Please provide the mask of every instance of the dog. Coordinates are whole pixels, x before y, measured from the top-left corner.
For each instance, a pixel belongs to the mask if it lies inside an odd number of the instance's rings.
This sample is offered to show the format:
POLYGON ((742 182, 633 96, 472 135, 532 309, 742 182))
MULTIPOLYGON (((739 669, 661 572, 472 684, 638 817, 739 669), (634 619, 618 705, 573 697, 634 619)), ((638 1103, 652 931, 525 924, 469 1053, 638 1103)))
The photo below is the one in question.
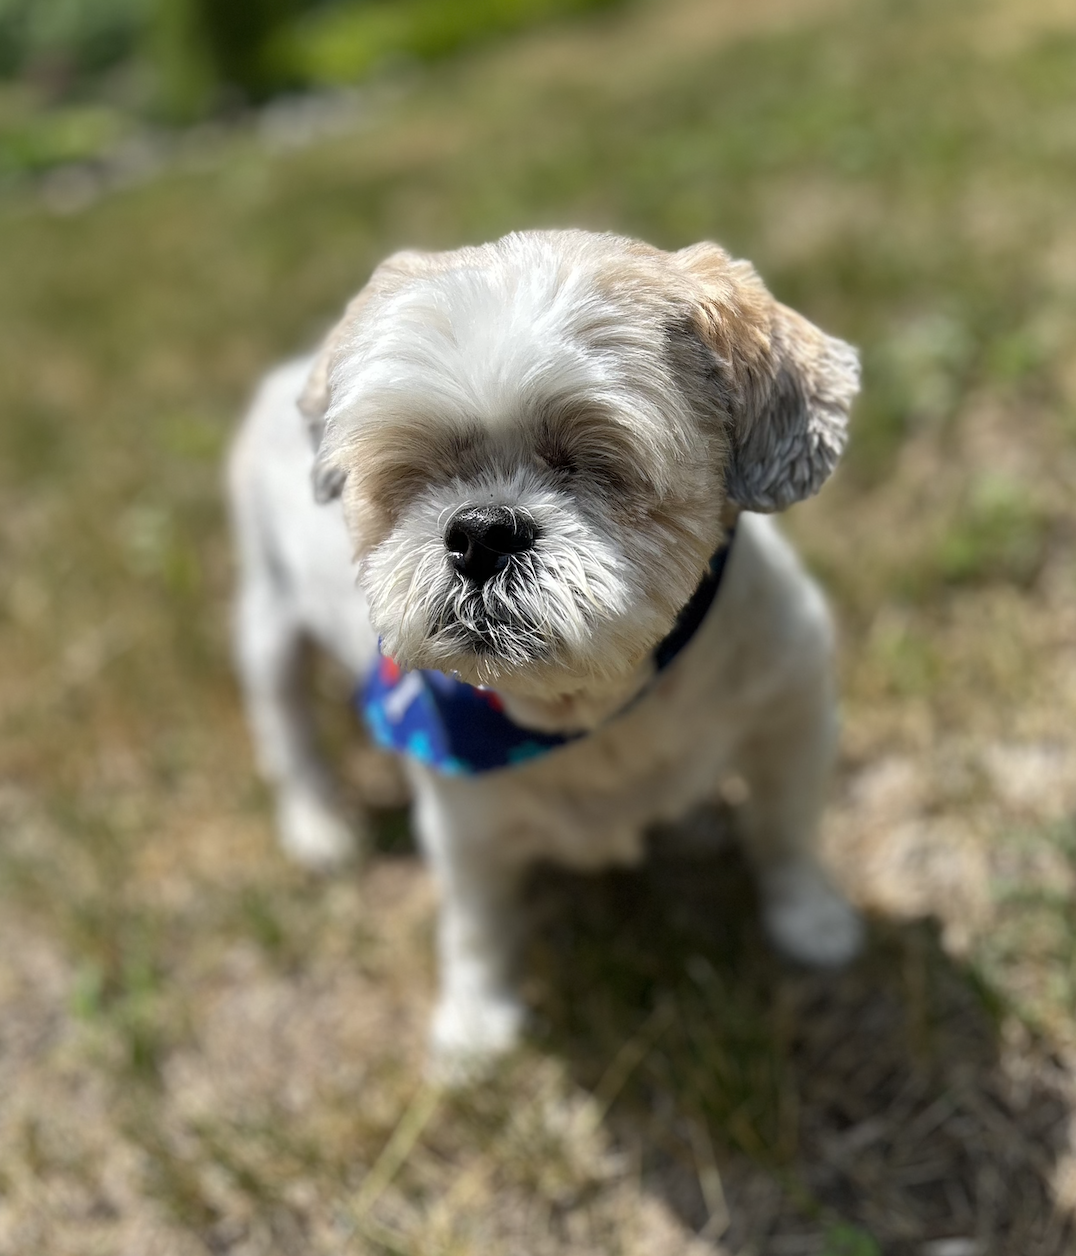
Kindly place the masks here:
POLYGON ((582 870, 639 861, 646 827, 675 820, 736 783, 738 829, 759 878, 764 925, 777 949, 807 965, 841 965, 859 949, 862 920, 824 872, 813 852, 836 738, 832 627, 824 599, 768 516, 818 491, 840 458, 860 377, 856 351, 773 299, 751 265, 706 242, 672 253, 614 235, 568 230, 515 233, 493 243, 441 253, 399 252, 380 264, 312 358, 284 365, 265 379, 230 452, 229 494, 240 563, 235 648, 261 770, 274 788, 279 836, 290 855, 317 869, 342 863, 357 847, 314 741, 298 660, 307 639, 336 656, 357 680, 375 679, 371 716, 377 740, 404 748, 418 838, 439 882, 440 991, 432 1026, 433 1057, 447 1069, 496 1057, 517 1043, 526 1018, 513 978, 520 933, 516 894, 526 865, 541 858, 582 870), (465 741, 487 716, 508 731, 508 753, 474 765, 421 727, 396 735, 415 710, 460 726, 465 741))

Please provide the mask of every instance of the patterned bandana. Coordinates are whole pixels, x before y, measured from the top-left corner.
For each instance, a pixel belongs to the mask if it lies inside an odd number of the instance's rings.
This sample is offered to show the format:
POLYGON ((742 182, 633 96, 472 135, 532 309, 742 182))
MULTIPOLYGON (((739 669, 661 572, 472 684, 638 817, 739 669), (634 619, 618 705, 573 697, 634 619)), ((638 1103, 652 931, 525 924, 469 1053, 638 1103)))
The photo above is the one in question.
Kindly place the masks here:
MULTIPOLYGON (((521 727, 508 717, 496 692, 472 686, 435 670, 403 671, 394 661, 382 655, 369 679, 356 692, 356 702, 378 746, 406 754, 447 775, 471 775, 519 764, 587 735, 583 733, 545 733, 521 727)), ((707 571, 691 599, 681 611, 671 632, 658 644, 653 655, 655 676, 666 668, 693 637, 715 599, 734 537, 734 527, 711 559, 707 571)), ((629 708, 645 692, 648 686, 628 704, 629 708)))

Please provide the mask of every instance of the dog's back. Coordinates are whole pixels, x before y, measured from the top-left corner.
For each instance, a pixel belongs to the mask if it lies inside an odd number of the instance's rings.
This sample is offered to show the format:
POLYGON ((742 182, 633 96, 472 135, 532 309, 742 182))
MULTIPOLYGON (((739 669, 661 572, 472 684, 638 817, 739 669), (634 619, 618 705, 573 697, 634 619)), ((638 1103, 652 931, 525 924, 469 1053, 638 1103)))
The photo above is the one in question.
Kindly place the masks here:
POLYGON ((370 627, 365 599, 356 586, 351 549, 339 502, 317 504, 310 485, 314 456, 296 400, 310 370, 310 360, 300 358, 277 367, 264 379, 235 440, 228 463, 228 489, 244 589, 262 603, 261 614, 302 630, 359 676, 364 673, 377 655, 376 637, 370 627))

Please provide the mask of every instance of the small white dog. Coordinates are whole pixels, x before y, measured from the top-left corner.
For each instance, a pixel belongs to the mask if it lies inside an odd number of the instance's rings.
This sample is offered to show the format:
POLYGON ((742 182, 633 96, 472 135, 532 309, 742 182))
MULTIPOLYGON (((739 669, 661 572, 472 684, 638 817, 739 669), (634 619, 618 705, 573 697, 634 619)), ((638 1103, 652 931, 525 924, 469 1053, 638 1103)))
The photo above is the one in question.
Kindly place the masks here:
POLYGON ((831 625, 819 590, 762 512, 774 512, 817 491, 839 459, 858 382, 857 354, 772 298, 751 266, 708 242, 671 254, 628 239, 570 230, 514 234, 494 243, 441 254, 399 253, 381 264, 312 360, 284 365, 265 380, 231 454, 230 491, 240 558, 238 657, 262 769, 276 789, 280 835, 288 852, 311 866, 331 866, 350 855, 354 840, 315 748, 297 664, 303 639, 313 640, 378 689, 368 700, 375 736, 406 749, 418 834, 440 883, 441 989, 432 1044, 442 1064, 476 1060, 510 1048, 524 1019, 513 983, 517 886, 526 864, 541 857, 584 869, 638 860, 645 826, 677 818, 737 782, 739 826, 759 873, 766 925, 775 945, 798 960, 827 966, 848 960, 860 945, 861 921, 819 868, 812 851, 835 740, 831 625), (480 726, 481 748, 458 748, 480 726))

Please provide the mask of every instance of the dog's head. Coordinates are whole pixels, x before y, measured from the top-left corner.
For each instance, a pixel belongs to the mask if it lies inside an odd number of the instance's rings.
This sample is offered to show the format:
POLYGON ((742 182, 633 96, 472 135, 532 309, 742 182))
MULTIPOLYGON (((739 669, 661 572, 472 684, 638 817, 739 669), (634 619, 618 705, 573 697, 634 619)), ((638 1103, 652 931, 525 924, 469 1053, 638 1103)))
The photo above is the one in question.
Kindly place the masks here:
POLYGON ((670 254, 624 238, 568 231, 516 234, 489 245, 440 254, 400 253, 383 262, 325 341, 300 402, 318 446, 314 484, 321 499, 341 494, 373 620, 386 652, 404 666, 434 668, 524 695, 546 697, 624 681, 670 629, 719 543, 728 507, 775 511, 817 491, 840 456, 858 376, 856 354, 771 298, 752 267, 708 243, 670 254))

